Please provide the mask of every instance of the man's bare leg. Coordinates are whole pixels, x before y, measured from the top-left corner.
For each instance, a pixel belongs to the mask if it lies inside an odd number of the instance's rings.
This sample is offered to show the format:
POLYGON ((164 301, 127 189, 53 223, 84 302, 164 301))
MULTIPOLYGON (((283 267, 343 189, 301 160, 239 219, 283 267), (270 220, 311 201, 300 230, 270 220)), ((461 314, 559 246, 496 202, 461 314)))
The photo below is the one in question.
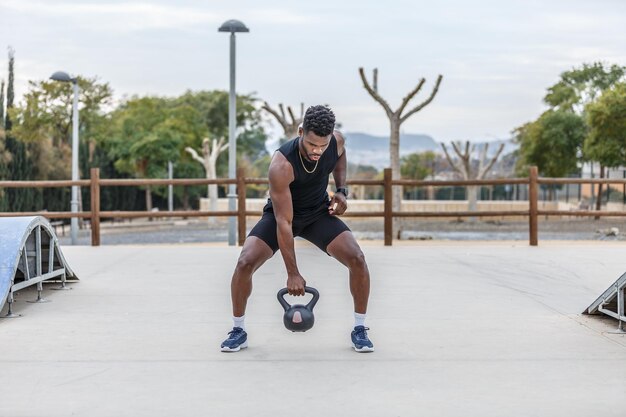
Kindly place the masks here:
POLYGON ((328 253, 349 269, 350 279, 350 289, 353 297, 355 313, 366 314, 370 288, 370 276, 363 252, 350 231, 345 231, 339 235, 328 245, 327 250, 328 253))
POLYGON ((232 277, 231 284, 231 294, 233 313, 234 326, 228 337, 221 345, 222 352, 236 352, 248 346, 246 333, 243 324, 247 301, 252 291, 252 277, 255 271, 273 256, 273 250, 262 240, 253 236, 249 236, 245 241, 232 277))
POLYGON ((231 282, 231 295, 233 311, 233 316, 240 317, 245 314, 248 299, 252 291, 252 276, 254 272, 273 256, 273 251, 264 241, 254 236, 249 236, 245 241, 234 271, 231 282))
POLYGON ((374 347, 367 334, 367 329, 365 326, 365 321, 370 289, 370 276, 365 257, 354 237, 350 231, 345 231, 336 237, 327 247, 327 252, 349 269, 350 283, 350 289, 354 300, 355 322, 355 327, 351 334, 351 339, 353 344, 353 348, 358 352, 374 352, 374 347))

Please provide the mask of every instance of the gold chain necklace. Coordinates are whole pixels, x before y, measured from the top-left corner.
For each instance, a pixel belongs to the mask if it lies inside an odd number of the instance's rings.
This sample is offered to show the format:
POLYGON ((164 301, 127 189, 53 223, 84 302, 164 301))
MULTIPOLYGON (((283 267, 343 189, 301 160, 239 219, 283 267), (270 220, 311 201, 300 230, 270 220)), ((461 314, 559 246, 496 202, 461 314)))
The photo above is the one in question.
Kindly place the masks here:
POLYGON ((303 161, 301 153, 299 149, 298 148, 298 153, 300 157, 301 163, 305 171, 310 174, 315 172, 319 162, 319 158, 316 162, 315 165, 311 171, 308 170, 305 165, 303 161))

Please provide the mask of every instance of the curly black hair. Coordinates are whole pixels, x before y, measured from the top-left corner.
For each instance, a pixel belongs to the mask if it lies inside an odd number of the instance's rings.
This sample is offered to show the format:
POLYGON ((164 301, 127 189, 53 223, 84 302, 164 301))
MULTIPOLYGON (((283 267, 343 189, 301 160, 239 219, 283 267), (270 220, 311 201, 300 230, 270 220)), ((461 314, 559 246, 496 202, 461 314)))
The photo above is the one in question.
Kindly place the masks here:
POLYGON ((303 130, 305 134, 310 131, 313 131, 316 136, 328 136, 333 132, 335 124, 335 115, 329 107, 321 105, 310 106, 306 111, 303 122, 303 130))

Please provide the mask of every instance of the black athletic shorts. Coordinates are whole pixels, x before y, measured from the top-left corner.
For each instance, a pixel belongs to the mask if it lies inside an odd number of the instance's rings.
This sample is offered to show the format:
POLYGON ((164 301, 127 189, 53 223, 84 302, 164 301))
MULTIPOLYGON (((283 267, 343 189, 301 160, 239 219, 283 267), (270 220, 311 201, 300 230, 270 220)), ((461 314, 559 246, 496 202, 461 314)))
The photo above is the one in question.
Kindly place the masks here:
MULTIPOLYGON (((350 231, 349 227, 339 218, 328 213, 328 203, 324 203, 320 208, 309 215, 305 216, 294 216, 292 223, 293 237, 299 236, 311 242, 325 252, 329 244, 340 234, 345 231, 350 231)), ((272 207, 269 204, 264 207, 262 217, 250 232, 248 236, 254 236, 263 240, 275 253, 279 248, 277 236, 277 224, 272 207)))

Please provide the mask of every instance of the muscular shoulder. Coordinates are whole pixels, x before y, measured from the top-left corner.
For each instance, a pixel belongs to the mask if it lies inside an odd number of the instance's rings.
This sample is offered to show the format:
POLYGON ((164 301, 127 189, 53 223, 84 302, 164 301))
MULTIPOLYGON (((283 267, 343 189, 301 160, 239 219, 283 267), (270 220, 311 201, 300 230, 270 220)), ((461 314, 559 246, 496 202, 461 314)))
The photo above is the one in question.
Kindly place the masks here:
POLYGON ((336 139, 337 143, 337 147, 338 155, 340 156, 344 153, 345 145, 345 137, 340 131, 336 130, 332 133, 336 139))
POLYGON ((268 176, 270 187, 284 187, 289 185, 294 179, 293 168, 291 164, 281 152, 277 151, 274 154, 270 163, 268 176))

